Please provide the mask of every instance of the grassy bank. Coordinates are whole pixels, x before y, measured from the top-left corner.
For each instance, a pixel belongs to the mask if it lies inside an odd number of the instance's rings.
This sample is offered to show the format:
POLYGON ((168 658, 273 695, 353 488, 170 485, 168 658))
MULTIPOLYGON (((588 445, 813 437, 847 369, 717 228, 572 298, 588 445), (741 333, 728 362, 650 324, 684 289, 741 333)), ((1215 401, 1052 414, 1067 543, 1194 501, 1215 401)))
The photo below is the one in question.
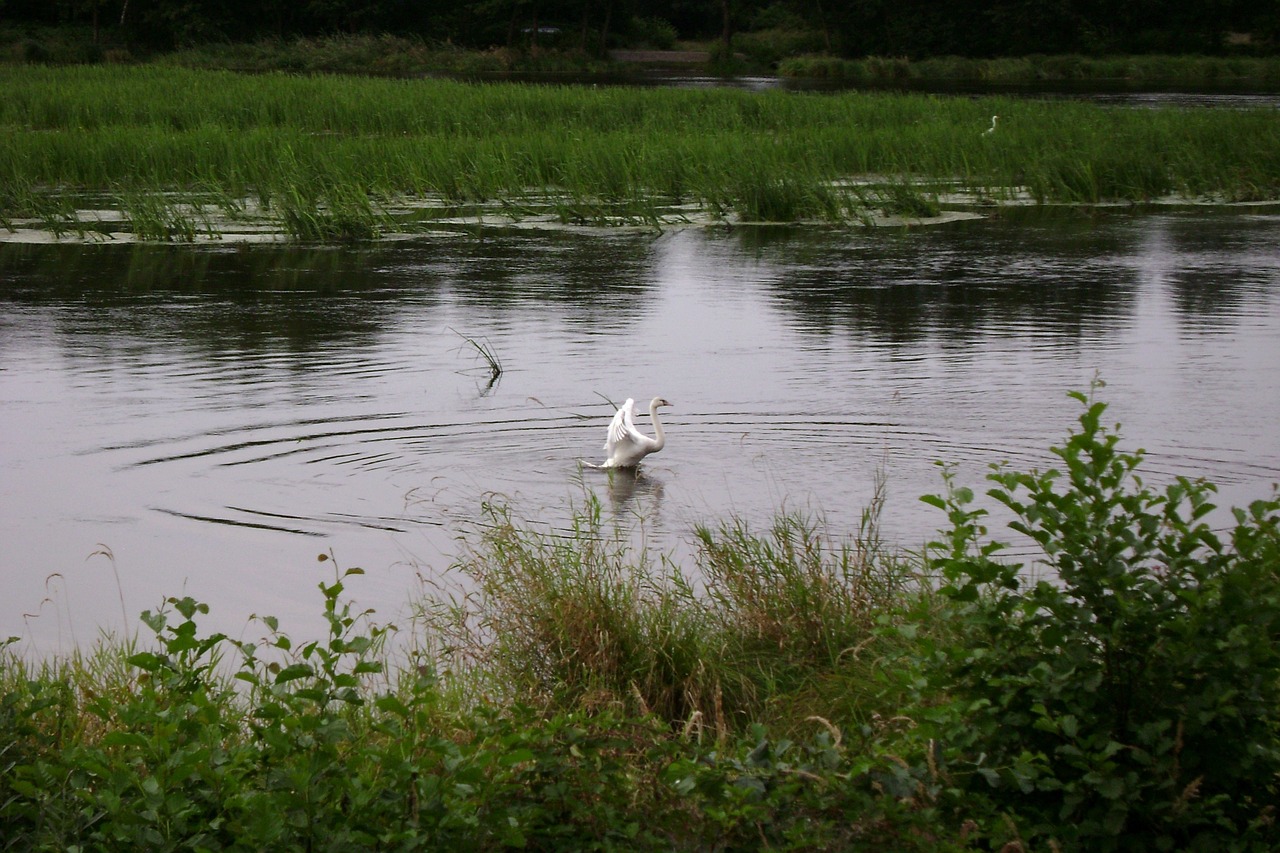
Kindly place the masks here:
POLYGON ((734 523, 698 531, 698 566, 676 567, 613 543, 588 505, 571 535, 551 535, 495 509, 457 560, 476 592, 456 601, 424 597, 404 655, 388 652, 389 631, 349 604, 359 572, 335 569, 317 598, 331 628, 327 637, 298 641, 268 617, 256 643, 201 632, 202 605, 180 598, 142 616, 150 638, 110 643, 70 660, 35 663, 0 655, 0 841, 9 849, 530 849, 1273 850, 1280 841, 1274 815, 1280 787, 1280 498, 1236 510, 1236 526, 1220 533, 1204 525, 1213 486, 1181 479, 1157 491, 1136 476, 1142 453, 1126 452, 1102 422, 1104 406, 1082 396, 1079 426, 1058 449, 1054 471, 994 471, 989 493, 1013 513, 1013 530, 1040 545, 1039 582, 1000 555, 968 488, 953 482, 927 500, 946 515, 937 540, 916 558, 888 553, 876 543, 874 506, 857 536, 837 540, 801 518, 783 517, 767 532, 734 523))
POLYGON ((29 223, 64 234, 101 230, 76 210, 113 207, 147 239, 191 239, 237 222, 264 223, 305 240, 362 238, 484 212, 509 220, 542 216, 569 223, 670 223, 694 216, 725 220, 864 222, 884 213, 931 214, 957 198, 969 205, 1016 199, 1045 203, 1139 202, 1167 196, 1235 201, 1280 199, 1280 126, 1271 110, 1125 110, 1083 103, 892 94, 801 95, 778 92, 609 89, 229 73, 155 67, 11 67, 0 67, 0 84, 10 95, 0 102, 0 226, 29 223), (997 132, 983 135, 993 113, 1002 116, 997 132))

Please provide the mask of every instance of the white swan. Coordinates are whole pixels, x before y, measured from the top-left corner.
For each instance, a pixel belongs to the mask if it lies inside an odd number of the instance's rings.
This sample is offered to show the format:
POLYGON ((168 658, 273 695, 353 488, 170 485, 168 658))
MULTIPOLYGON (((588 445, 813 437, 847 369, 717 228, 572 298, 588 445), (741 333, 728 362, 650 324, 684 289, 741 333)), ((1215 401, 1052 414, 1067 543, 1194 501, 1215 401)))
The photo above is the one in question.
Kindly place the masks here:
POLYGON ((634 399, 628 398, 615 414, 609 427, 608 437, 604 447, 607 457, 601 468, 634 468, 645 456, 662 450, 665 444, 665 434, 658 416, 658 407, 672 405, 665 398, 655 397, 650 403, 649 414, 653 424, 655 436, 651 438, 640 432, 634 424, 634 399))

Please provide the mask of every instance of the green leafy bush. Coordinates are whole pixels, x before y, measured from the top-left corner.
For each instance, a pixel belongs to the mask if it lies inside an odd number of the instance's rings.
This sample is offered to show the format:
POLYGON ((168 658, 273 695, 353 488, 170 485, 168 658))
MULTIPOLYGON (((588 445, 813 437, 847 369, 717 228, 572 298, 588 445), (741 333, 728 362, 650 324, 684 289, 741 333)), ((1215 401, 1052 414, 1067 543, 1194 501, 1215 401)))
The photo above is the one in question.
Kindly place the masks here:
POLYGON ((1120 451, 1117 434, 1100 424, 1105 405, 1075 394, 1086 407, 1078 429, 1056 453, 1064 468, 1032 473, 993 472, 989 495, 1014 513, 1010 528, 1032 539, 1044 553, 1045 578, 1029 583, 1023 566, 994 559, 1004 544, 984 541, 983 510, 971 506, 972 492, 948 482, 948 493, 924 499, 948 512, 951 525, 946 541, 934 543, 930 563, 941 572, 952 634, 925 662, 931 686, 951 700, 931 715, 957 793, 987 797, 999 810, 1015 816, 1022 835, 1046 837, 1071 850, 1275 850, 1280 843, 1274 815, 1280 793, 1280 501, 1274 497, 1235 511, 1236 526, 1224 538, 1207 524, 1214 486, 1181 478, 1159 492, 1135 475, 1143 454, 1120 451))

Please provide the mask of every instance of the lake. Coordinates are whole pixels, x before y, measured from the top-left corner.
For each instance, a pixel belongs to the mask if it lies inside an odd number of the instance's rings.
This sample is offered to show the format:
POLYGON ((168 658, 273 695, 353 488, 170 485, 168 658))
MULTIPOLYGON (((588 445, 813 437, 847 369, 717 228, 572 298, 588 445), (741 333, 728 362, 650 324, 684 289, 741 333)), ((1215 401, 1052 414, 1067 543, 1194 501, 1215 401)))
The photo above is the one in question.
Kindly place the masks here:
POLYGON ((884 481, 881 537, 903 550, 918 549, 945 520, 917 498, 942 487, 938 461, 953 464, 959 482, 979 488, 991 463, 1046 467, 1082 409, 1066 395, 1101 377, 1108 422, 1122 422, 1125 447, 1146 449, 1145 478, 1206 477, 1219 484, 1223 506, 1267 496, 1280 476, 1280 219, 1273 207, 1011 212, 926 228, 758 227, 614 230, 498 228, 334 248, 269 245, 0 245, 0 636, 16 635, 37 655, 88 644, 102 631, 136 630, 138 613, 173 595, 190 595, 213 608, 202 626, 255 637, 249 614, 274 614, 293 636, 321 636, 319 583, 334 575, 319 553, 367 572, 347 585, 355 602, 394 622, 421 585, 459 588, 449 567, 492 503, 533 524, 563 530, 594 495, 608 521, 636 543, 692 565, 691 529, 739 517, 762 530, 784 508, 821 517, 833 537, 857 533, 862 512, 884 481), (635 478, 582 468, 578 460, 599 461, 614 403, 665 395, 668 444, 635 478), (503 372, 494 379, 476 344, 496 355, 503 372))

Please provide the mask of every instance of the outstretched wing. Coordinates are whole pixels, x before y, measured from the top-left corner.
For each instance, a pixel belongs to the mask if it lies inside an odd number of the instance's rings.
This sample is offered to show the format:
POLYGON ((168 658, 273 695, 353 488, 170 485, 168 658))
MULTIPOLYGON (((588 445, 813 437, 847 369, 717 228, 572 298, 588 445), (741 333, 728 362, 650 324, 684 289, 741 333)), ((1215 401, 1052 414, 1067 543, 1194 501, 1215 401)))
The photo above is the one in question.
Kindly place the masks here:
POLYGON ((609 427, 608 435, 604 448, 611 456, 614 449, 621 444, 635 441, 638 437, 642 437, 634 425, 634 399, 628 398, 615 414, 609 427))

